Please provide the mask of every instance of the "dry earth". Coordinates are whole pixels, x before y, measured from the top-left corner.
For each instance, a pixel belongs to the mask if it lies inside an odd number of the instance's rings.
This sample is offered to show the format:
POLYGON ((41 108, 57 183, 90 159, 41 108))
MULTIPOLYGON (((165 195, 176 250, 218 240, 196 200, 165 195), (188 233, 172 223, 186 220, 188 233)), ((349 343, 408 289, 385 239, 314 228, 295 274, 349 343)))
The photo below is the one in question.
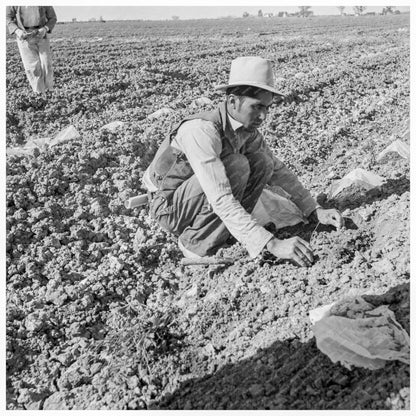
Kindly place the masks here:
POLYGON ((36 149, 28 156, 7 156, 7 409, 410 409, 410 366, 394 360, 376 371, 359 368, 348 370, 317 350, 308 315, 309 310, 345 297, 353 291, 364 294, 373 305, 387 304, 408 333, 410 325, 410 258, 409 235, 410 189, 409 162, 391 153, 377 163, 376 156, 397 137, 408 143, 409 93, 409 15, 334 19, 261 19, 163 23, 139 22, 120 27, 114 23, 57 25, 52 44, 56 73, 56 89, 46 97, 33 97, 27 86, 14 41, 7 44, 7 146, 25 145, 33 137, 50 137, 72 123, 80 133, 80 138, 53 147, 36 149), (160 230, 148 216, 147 209, 125 210, 124 199, 142 192, 140 178, 169 126, 189 111, 198 111, 200 97, 210 98, 205 107, 211 108, 222 99, 212 89, 226 79, 232 57, 257 53, 276 60, 276 79, 289 97, 281 107, 272 110, 263 131, 271 147, 290 166, 324 206, 337 206, 345 215, 347 228, 339 231, 313 223, 282 229, 275 233, 282 238, 298 234, 312 243, 316 260, 311 268, 301 268, 266 257, 252 260, 238 243, 218 253, 235 259, 231 267, 182 267, 175 238, 160 230), (332 200, 328 197, 330 185, 358 166, 387 178, 383 186, 367 191, 353 186, 332 200), (119 119, 126 124, 114 132, 100 130, 101 125, 119 119), (149 115, 164 107, 171 112, 153 120, 149 115))

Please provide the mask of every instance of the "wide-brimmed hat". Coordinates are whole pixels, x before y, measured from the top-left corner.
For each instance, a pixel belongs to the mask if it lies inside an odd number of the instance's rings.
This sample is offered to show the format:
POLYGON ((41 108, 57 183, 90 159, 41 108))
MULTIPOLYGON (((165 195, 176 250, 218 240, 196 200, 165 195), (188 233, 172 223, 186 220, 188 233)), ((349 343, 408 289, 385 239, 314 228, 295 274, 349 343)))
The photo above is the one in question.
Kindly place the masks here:
POLYGON ((229 83, 216 86, 214 89, 224 91, 230 87, 245 85, 257 87, 279 95, 284 96, 283 93, 274 88, 272 65, 271 61, 260 57, 250 56, 238 57, 232 61, 229 77, 229 83))

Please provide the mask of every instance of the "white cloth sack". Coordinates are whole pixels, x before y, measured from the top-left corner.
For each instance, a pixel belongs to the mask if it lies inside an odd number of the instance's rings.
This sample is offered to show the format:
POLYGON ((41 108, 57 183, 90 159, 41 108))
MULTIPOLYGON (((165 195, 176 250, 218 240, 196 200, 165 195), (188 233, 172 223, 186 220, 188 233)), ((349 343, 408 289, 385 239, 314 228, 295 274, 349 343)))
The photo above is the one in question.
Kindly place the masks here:
POLYGON ((339 362, 349 369, 353 366, 368 368, 372 370, 382 368, 388 360, 398 360, 410 364, 410 339, 407 333, 396 320, 393 312, 385 304, 376 308, 359 296, 343 305, 344 316, 333 315, 330 307, 335 304, 327 305, 310 312, 311 321, 315 322, 312 329, 316 339, 317 347, 331 359, 333 363, 339 362), (321 315, 320 319, 315 319, 321 315))
POLYGON ((71 125, 66 128, 60 131, 53 139, 49 138, 30 139, 24 146, 10 147, 6 149, 6 153, 8 156, 15 155, 32 155, 35 149, 42 151, 49 147, 80 137, 79 133, 73 125, 71 125))
POLYGON ((297 224, 301 222, 308 223, 302 212, 294 203, 287 198, 279 194, 268 189, 264 189, 253 210, 252 215, 259 224, 263 226, 271 222, 277 227, 277 229, 297 224))
POLYGON ((174 112, 171 108, 163 107, 165 108, 162 108, 149 115, 148 114, 148 119, 151 120, 153 120, 161 118, 163 116, 168 115, 174 112))
POLYGON ((344 189, 354 184, 358 185, 362 187, 367 190, 371 189, 375 187, 380 186, 384 183, 385 179, 382 177, 369 171, 367 171, 361 168, 356 168, 348 174, 343 178, 335 183, 331 186, 329 194, 332 199, 344 189))
POLYGON ((56 136, 50 141, 49 146, 52 147, 58 144, 81 137, 79 133, 73 125, 71 125, 59 132, 57 136, 56 136))
POLYGON ((50 140, 49 138, 41 138, 37 139, 29 139, 27 143, 23 146, 11 147, 6 148, 6 153, 8 156, 15 155, 31 155, 33 154, 35 149, 42 150, 46 148, 50 140))
POLYGON ((118 128, 123 127, 125 123, 121 121, 116 120, 116 121, 111 122, 101 127, 101 130, 107 130, 111 132, 115 132, 118 128))
POLYGON ((393 152, 397 153, 402 157, 409 160, 410 158, 410 146, 399 139, 392 143, 377 156, 376 160, 379 161, 386 155, 393 152))
POLYGON ((210 105, 214 102, 213 101, 206 97, 202 96, 192 101, 191 106, 192 108, 199 107, 206 105, 210 105))

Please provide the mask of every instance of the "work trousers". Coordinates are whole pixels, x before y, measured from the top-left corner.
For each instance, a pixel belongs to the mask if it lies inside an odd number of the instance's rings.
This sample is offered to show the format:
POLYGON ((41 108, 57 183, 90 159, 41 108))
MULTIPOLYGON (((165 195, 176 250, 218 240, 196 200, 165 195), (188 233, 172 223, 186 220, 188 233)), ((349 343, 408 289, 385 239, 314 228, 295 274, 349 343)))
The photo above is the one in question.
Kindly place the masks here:
POLYGON ((17 43, 28 80, 34 92, 42 93, 53 88, 53 75, 51 51, 48 35, 44 36, 46 37, 34 36, 23 40, 17 39, 17 43))
MULTIPOLYGON (((178 236, 181 242, 186 249, 200 256, 212 255, 225 244, 230 234, 223 222, 213 211, 195 175, 193 175, 179 186, 174 192, 171 198, 167 199, 161 192, 155 194, 150 206, 152 215, 164 229, 178 236)), ((232 154, 223 159, 226 172, 234 197, 238 200, 248 213, 252 212, 266 184, 270 179, 273 172, 273 166, 268 155, 259 152, 247 155, 232 154)))

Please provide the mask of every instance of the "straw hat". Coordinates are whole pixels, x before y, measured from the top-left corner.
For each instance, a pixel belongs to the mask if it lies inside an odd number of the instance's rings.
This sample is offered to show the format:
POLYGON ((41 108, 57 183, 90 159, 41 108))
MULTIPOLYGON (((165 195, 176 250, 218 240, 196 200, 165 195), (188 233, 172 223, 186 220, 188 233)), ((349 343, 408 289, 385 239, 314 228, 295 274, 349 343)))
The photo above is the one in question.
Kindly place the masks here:
POLYGON ((272 62, 266 59, 260 57, 249 56, 245 57, 240 57, 233 60, 231 66, 229 77, 229 83, 225 84, 219 85, 214 89, 224 91, 229 87, 244 85, 254 86, 271 92, 283 96, 284 94, 274 88, 273 74, 272 69, 272 62))

